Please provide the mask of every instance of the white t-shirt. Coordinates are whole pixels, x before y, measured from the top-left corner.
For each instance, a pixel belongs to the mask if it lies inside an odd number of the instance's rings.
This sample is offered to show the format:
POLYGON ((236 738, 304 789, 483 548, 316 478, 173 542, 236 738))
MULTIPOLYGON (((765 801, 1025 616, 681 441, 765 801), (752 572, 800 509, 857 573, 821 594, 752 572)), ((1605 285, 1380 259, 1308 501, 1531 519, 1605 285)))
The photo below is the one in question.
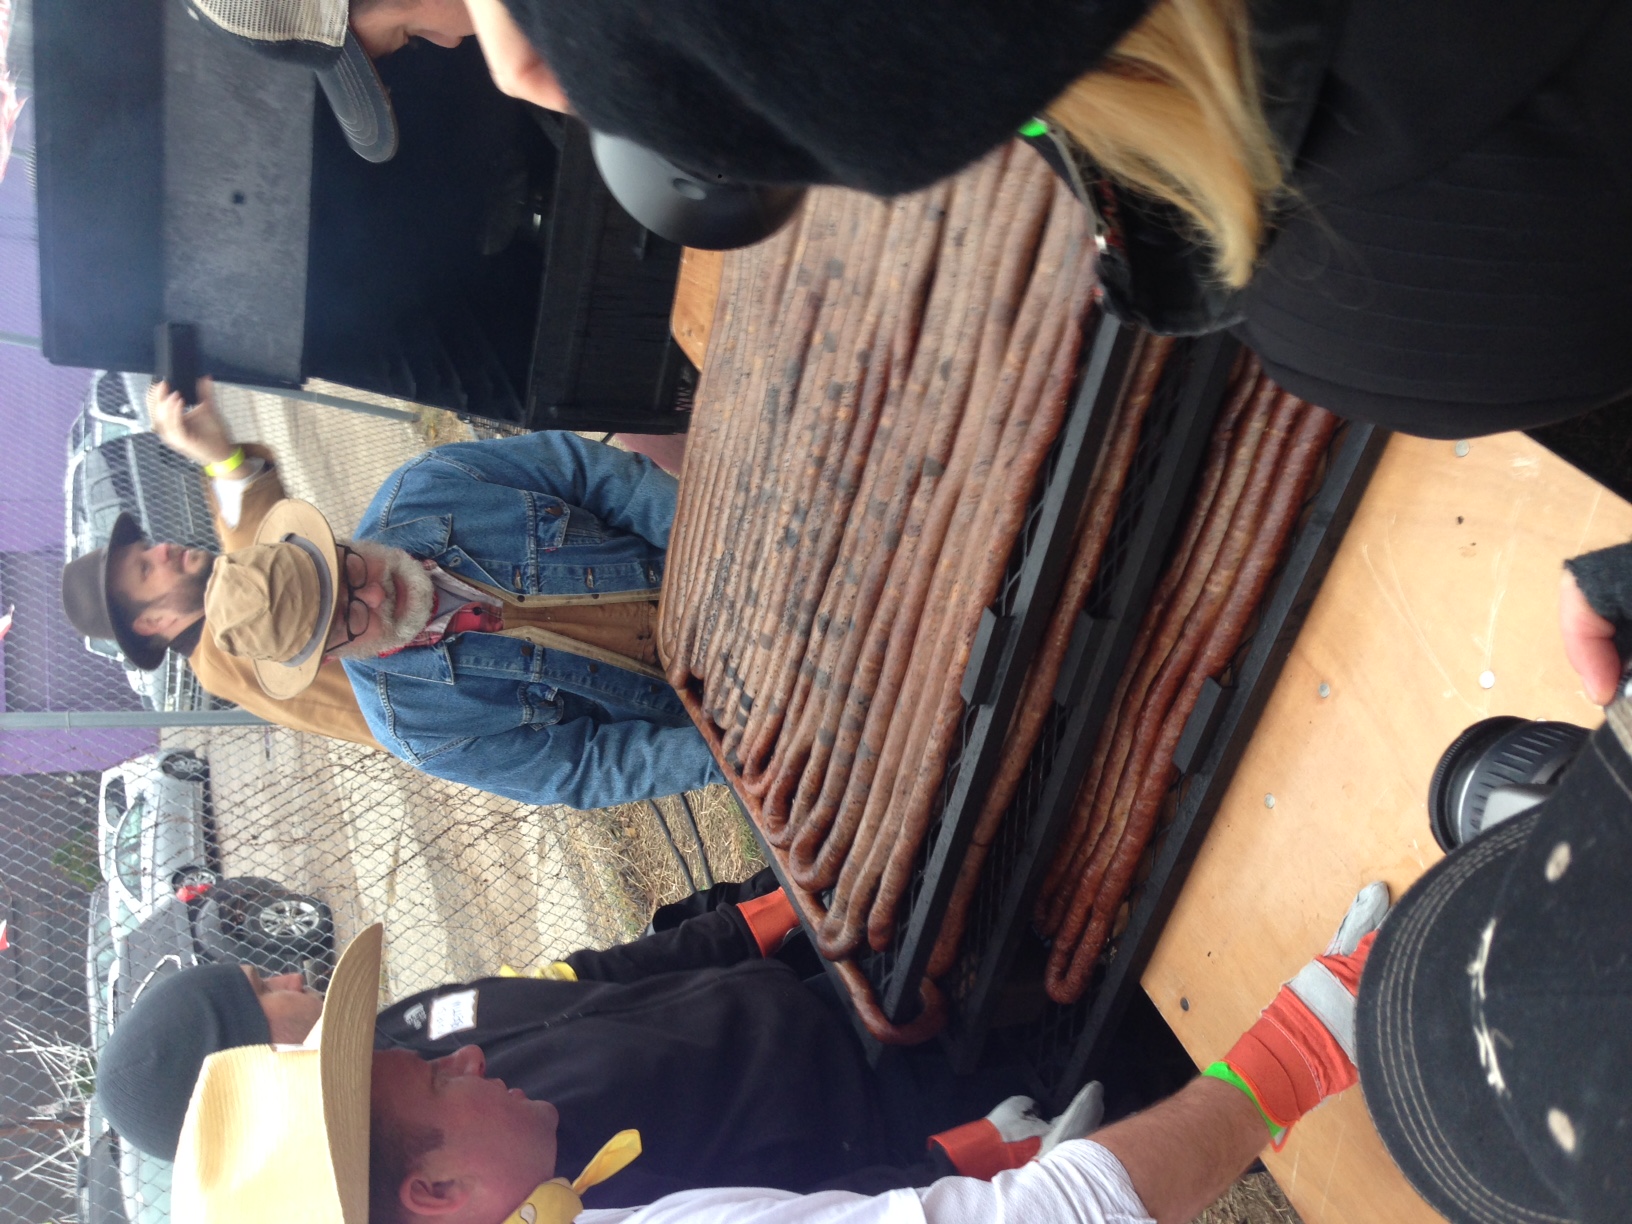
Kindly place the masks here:
POLYGON ((1035 1224, 1153 1224, 1121 1163, 1109 1150, 1087 1139, 1062 1143, 1049 1154, 1020 1168, 1000 1173, 990 1182, 964 1177, 945 1177, 927 1188, 894 1190, 874 1197, 838 1190, 806 1195, 774 1190, 737 1188, 692 1190, 670 1195, 644 1207, 583 1211, 575 1224, 954 1224, 993 1224, 1002 1220, 1035 1224))

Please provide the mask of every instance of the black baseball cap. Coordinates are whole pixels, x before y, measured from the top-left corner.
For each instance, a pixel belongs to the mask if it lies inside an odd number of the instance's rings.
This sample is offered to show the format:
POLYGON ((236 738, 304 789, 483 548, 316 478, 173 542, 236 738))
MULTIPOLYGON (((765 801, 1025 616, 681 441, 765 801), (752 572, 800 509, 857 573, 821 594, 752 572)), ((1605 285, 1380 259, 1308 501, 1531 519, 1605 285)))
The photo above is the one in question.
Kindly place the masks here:
POLYGON ((504 0, 513 17, 558 77, 577 114, 597 131, 633 141, 691 172, 749 183, 833 183, 888 195, 915 190, 956 172, 1007 140, 1079 76, 1093 68, 1152 5, 1152 0, 827 0, 743 4, 736 0, 504 0))
POLYGON ((1632 1199, 1632 840, 1632 698, 1618 700, 1545 803, 1474 838, 1439 862, 1400 900, 1378 937, 1361 980, 1357 1016, 1358 1068, 1369 1111, 1388 1152, 1424 1199, 1454 1224, 1607 1224, 1627 1220, 1632 1199))
POLYGON ((237 963, 193 966, 151 984, 114 1028, 96 1061, 96 1099, 103 1113, 122 1138, 144 1152, 169 1160, 174 1158, 187 1107, 204 1060, 220 1050, 271 1042, 270 1024, 245 973, 237 963))
POLYGON ((388 94, 372 62, 349 28, 350 0, 187 0, 188 7, 208 26, 265 56, 309 67, 314 72, 349 144, 359 155, 372 162, 390 161, 397 149, 398 131, 388 94))

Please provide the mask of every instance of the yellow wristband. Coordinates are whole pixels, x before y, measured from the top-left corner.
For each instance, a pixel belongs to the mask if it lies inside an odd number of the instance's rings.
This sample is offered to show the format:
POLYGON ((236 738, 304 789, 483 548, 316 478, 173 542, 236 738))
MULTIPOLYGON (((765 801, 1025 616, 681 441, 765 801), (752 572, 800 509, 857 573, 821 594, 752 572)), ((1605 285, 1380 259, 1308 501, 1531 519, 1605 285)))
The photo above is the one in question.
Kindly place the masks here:
POLYGON ((241 445, 235 447, 229 457, 221 461, 208 464, 204 468, 205 473, 212 478, 218 478, 229 474, 237 469, 244 463, 246 456, 245 449, 241 445))

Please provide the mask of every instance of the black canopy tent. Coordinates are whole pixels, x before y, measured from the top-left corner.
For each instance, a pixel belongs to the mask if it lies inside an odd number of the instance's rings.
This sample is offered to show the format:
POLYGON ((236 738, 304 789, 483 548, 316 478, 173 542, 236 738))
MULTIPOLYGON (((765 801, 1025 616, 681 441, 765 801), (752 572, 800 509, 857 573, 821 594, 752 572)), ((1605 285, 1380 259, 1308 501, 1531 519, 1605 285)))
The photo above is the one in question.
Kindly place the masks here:
POLYGON ((379 63, 402 128, 399 154, 376 166, 350 152, 309 71, 258 56, 209 30, 178 0, 56 0, 36 11, 35 47, 43 350, 55 363, 129 370, 152 369, 154 326, 164 320, 196 324, 203 368, 237 382, 294 387, 311 377, 539 428, 672 430, 685 425, 673 406, 692 371, 667 332, 680 249, 643 231, 610 200, 589 159, 583 128, 498 95, 472 40, 455 52, 417 44, 379 63))

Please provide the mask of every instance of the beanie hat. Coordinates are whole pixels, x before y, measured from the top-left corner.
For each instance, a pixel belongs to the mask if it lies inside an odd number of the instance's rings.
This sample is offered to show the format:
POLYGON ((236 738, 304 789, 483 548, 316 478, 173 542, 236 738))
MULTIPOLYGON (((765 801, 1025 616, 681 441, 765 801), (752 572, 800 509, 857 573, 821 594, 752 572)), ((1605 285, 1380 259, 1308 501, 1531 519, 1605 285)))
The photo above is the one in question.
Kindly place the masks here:
POLYGON ((1151 6, 1152 0, 772 0, 747 5, 725 0, 598 0, 591 4, 563 4, 550 0, 504 0, 515 19, 558 77, 576 112, 595 130, 635 141, 694 173, 760 183, 835 183, 887 195, 915 190, 957 171, 1002 142, 1099 61, 1151 6))
POLYGON ((117 1024, 97 1060, 95 1099, 120 1137, 151 1155, 173 1160, 187 1107, 204 1059, 219 1051, 247 1045, 271 1044, 270 1025, 249 980, 237 963, 190 967, 152 984, 117 1024))

